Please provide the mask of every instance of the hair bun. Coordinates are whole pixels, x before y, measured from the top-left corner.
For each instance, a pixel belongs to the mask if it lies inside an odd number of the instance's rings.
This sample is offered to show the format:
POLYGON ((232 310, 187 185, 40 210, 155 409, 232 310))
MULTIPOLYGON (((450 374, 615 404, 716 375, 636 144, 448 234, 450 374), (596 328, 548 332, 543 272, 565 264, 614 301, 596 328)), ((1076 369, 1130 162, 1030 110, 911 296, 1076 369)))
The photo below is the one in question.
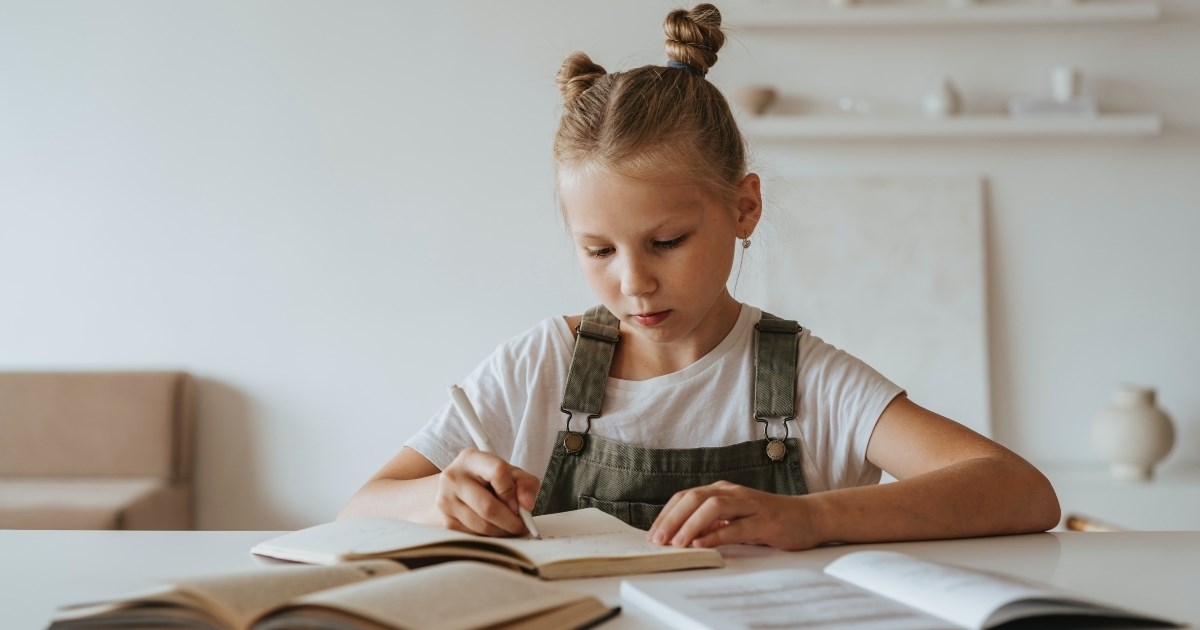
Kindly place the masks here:
POLYGON ((606 74, 605 69, 592 61, 587 54, 578 51, 571 54, 563 63, 558 72, 556 79, 566 107, 571 107, 581 95, 593 86, 594 82, 606 74))
POLYGON ((724 43, 725 37, 721 29, 721 15, 718 9, 710 3, 698 4, 690 10, 678 9, 669 13, 664 22, 664 30, 667 37, 666 44, 667 58, 689 65, 704 74, 717 62, 717 53, 724 43))

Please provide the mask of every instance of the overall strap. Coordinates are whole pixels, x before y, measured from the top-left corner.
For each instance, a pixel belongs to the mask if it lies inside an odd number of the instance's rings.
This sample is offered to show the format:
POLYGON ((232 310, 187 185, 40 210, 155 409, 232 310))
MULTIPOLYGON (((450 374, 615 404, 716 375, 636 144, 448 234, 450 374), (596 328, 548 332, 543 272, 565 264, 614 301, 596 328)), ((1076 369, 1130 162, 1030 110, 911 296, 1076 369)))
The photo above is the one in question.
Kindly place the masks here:
POLYGON ((620 338, 618 331, 620 321, 602 305, 597 305, 585 312, 576 330, 578 334, 560 409, 570 417, 570 411, 578 411, 587 415, 589 419, 600 416, 608 376, 616 345, 620 338))
MULTIPOLYGON (((783 417, 786 438, 788 421, 796 417, 796 383, 798 334, 802 329, 796 321, 784 320, 763 311, 760 321, 756 325, 756 345, 754 418, 763 424, 766 432, 768 417, 783 417)), ((774 440, 778 445, 768 447, 768 455, 775 461, 781 460, 785 454, 782 441, 774 440)))

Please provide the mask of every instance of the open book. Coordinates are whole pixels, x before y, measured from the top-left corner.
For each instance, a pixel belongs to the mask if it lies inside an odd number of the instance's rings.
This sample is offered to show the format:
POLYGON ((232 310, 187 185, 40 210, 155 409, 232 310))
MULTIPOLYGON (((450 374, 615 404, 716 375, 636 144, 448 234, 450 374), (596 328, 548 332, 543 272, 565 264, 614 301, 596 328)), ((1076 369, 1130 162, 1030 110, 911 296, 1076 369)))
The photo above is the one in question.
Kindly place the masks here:
POLYGON ((507 569, 474 562, 455 562, 412 571, 393 561, 375 560, 328 567, 287 566, 173 580, 159 587, 114 599, 60 608, 49 630, 67 630, 122 627, 183 628, 225 630, 267 630, 305 628, 342 629, 347 630, 517 628, 582 628, 616 614, 597 598, 552 585, 507 569))
POLYGON ((1060 590, 1003 575, 938 563, 895 552, 871 550, 848 553, 829 564, 823 572, 807 569, 785 569, 716 577, 669 581, 623 581, 620 587, 622 601, 675 628, 714 628, 817 627, 830 630, 851 628, 869 630, 984 629, 1019 620, 1024 623, 1044 621, 1052 627, 1178 627, 1173 623, 1079 598, 1060 590))
POLYGON ((256 554, 292 561, 326 565, 356 560, 386 558, 402 560, 473 559, 494 562, 518 568, 546 579, 556 579, 633 574, 723 566, 723 557, 714 549, 662 547, 646 540, 646 533, 594 507, 580 510, 534 517, 542 539, 498 538, 474 535, 393 519, 350 519, 328 523, 283 535, 255 546, 251 551, 256 554))

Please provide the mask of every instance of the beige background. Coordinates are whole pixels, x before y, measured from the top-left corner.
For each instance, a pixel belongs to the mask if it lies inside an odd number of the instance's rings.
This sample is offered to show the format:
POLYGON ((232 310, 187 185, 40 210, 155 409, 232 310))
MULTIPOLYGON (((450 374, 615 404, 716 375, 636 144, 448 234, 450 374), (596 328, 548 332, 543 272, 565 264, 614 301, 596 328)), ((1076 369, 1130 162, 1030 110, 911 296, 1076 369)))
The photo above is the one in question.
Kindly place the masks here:
POLYGON ((791 177, 768 182, 779 204, 790 210, 775 226, 758 292, 751 300, 778 314, 799 320, 819 337, 861 358, 908 391, 909 398, 986 435, 991 435, 986 342, 983 213, 983 183, 978 177, 876 177, 791 177))
MULTIPOLYGON (((460 379, 495 345, 551 314, 579 312, 591 303, 554 210, 549 150, 559 104, 553 76, 564 56, 579 48, 612 70, 663 61, 661 22, 674 3, 656 0, 488 2, 285 1, 169 3, 147 0, 0 0, 0 364, 5 368, 183 368, 200 375, 197 466, 199 524, 208 528, 291 528, 327 519, 444 402, 446 386, 460 379)), ((1051 66, 1076 64, 1105 110, 1162 112, 1167 131, 1153 139, 897 142, 804 142, 756 145, 756 166, 771 182, 785 176, 983 176, 988 182, 986 297, 993 434, 1035 461, 1094 461, 1086 436, 1091 417, 1108 402, 1111 386, 1124 380, 1155 385, 1180 430, 1172 461, 1200 458, 1200 285, 1190 276, 1199 266, 1200 75, 1183 64, 1200 56, 1200 5, 1186 0, 1165 0, 1163 21, 1152 24, 733 32, 709 78, 726 91, 749 83, 774 82, 797 107, 829 108, 842 95, 876 98, 883 108, 913 112, 932 77, 947 72, 961 88, 968 111, 998 111, 1010 95, 1048 94, 1051 66)), ((747 274, 784 245, 770 234, 794 209, 772 189, 761 242, 749 251, 747 274)))

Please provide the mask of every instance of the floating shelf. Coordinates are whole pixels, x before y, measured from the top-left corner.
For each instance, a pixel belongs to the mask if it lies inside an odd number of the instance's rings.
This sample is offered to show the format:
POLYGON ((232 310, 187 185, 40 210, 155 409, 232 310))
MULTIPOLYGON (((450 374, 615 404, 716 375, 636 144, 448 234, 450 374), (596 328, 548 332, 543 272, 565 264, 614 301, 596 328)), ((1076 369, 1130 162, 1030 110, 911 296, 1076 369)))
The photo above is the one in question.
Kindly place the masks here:
POLYGON ((936 5, 878 6, 866 4, 841 7, 799 6, 775 2, 752 4, 746 1, 727 10, 729 26, 736 28, 761 29, 828 27, 944 25, 1110 23, 1155 21, 1161 16, 1158 0, 1082 0, 1075 3, 1009 4, 990 3, 986 0, 977 0, 977 4, 965 6, 936 5))
POLYGON ((835 139, 914 139, 971 138, 1122 137, 1152 136, 1161 133, 1162 121, 1158 114, 1112 114, 1098 116, 1015 118, 1004 115, 982 116, 960 116, 941 119, 837 116, 768 116, 742 119, 739 124, 746 136, 759 140, 835 139))

